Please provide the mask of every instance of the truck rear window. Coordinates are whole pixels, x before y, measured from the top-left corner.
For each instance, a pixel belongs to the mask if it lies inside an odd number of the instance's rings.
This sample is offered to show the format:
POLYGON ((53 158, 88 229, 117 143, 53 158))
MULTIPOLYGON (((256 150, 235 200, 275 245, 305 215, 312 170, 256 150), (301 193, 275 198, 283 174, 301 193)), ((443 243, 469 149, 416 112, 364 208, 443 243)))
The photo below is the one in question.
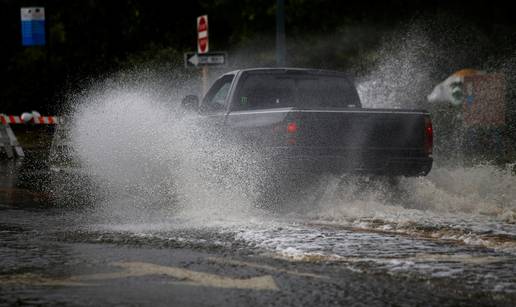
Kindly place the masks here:
POLYGON ((360 107, 360 101, 354 85, 346 77, 342 76, 323 75, 310 73, 246 73, 239 82, 240 86, 236 94, 236 100, 233 104, 233 110, 240 110, 292 107, 305 108, 335 108, 360 107))

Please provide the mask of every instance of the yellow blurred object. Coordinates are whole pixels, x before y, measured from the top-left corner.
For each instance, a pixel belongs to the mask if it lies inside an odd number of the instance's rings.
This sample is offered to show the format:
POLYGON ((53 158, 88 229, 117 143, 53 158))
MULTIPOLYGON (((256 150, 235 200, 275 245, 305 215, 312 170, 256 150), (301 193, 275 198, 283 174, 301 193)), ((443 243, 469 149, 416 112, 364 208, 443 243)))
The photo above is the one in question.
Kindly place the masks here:
POLYGON ((450 103, 453 105, 458 106, 462 104, 464 96, 463 91, 463 87, 464 77, 485 74, 485 72, 475 69, 467 68, 458 71, 454 73, 445 80, 437 85, 433 90, 431 94, 427 96, 427 100, 431 103, 450 103))
POLYGON ((452 76, 461 77, 463 77, 473 75, 483 74, 485 72, 481 71, 475 69, 467 68, 466 69, 462 69, 452 74, 452 76))

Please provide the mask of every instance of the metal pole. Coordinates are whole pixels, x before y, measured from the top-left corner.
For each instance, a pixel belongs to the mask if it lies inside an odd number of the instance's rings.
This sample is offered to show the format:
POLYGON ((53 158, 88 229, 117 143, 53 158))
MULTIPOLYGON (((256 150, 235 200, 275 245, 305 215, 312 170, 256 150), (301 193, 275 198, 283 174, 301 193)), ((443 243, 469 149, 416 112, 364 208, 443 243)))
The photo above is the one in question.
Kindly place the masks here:
POLYGON ((208 67, 207 65, 203 65, 202 68, 202 86, 203 96, 207 93, 208 89, 208 67))
POLYGON ((276 23, 276 62, 277 66, 285 66, 286 62, 286 53, 285 30, 285 0, 277 0, 276 23))

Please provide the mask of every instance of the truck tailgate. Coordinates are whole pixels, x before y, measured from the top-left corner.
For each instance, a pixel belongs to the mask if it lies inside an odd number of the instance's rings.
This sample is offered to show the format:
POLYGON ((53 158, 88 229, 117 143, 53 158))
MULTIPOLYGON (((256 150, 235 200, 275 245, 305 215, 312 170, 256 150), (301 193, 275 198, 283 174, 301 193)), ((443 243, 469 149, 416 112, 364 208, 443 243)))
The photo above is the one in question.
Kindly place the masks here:
POLYGON ((300 110, 292 112, 289 117, 296 122, 298 126, 297 145, 305 146, 328 147, 352 150, 372 150, 376 149, 391 150, 408 150, 423 151, 424 141, 424 114, 420 113, 399 111, 400 112, 371 110, 350 111, 322 110, 300 110))
POLYGON ((363 173, 414 176, 425 175, 430 171, 432 163, 431 152, 431 137, 432 133, 428 113, 423 111, 367 109, 308 110, 289 108, 287 109, 272 109, 229 113, 226 122, 228 128, 239 135, 242 143, 256 145, 258 152, 263 152, 277 163, 284 164, 291 168, 321 172, 358 172, 363 173))

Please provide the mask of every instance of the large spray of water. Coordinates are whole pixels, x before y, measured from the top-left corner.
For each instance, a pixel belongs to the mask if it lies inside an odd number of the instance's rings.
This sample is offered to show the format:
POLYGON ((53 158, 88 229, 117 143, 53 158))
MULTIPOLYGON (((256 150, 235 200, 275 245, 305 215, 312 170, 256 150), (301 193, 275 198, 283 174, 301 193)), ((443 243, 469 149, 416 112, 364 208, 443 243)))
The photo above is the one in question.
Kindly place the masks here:
MULTIPOLYGON (((217 131, 200 122, 197 115, 186 112, 178 107, 180 99, 189 89, 176 90, 177 95, 165 96, 149 83, 141 83, 137 85, 111 81, 98 84, 84 94, 74 97, 67 136, 69 150, 64 152, 72 163, 80 174, 93 183, 94 188, 85 186, 83 191, 90 200, 93 196, 94 204, 91 214, 105 223, 119 222, 124 223, 154 223, 171 222, 203 225, 208 221, 214 223, 219 221, 248 220, 258 214, 254 206, 257 182, 261 176, 259 161, 253 154, 217 135, 217 131)), ((80 185, 84 183, 60 181, 61 185, 80 185)))

